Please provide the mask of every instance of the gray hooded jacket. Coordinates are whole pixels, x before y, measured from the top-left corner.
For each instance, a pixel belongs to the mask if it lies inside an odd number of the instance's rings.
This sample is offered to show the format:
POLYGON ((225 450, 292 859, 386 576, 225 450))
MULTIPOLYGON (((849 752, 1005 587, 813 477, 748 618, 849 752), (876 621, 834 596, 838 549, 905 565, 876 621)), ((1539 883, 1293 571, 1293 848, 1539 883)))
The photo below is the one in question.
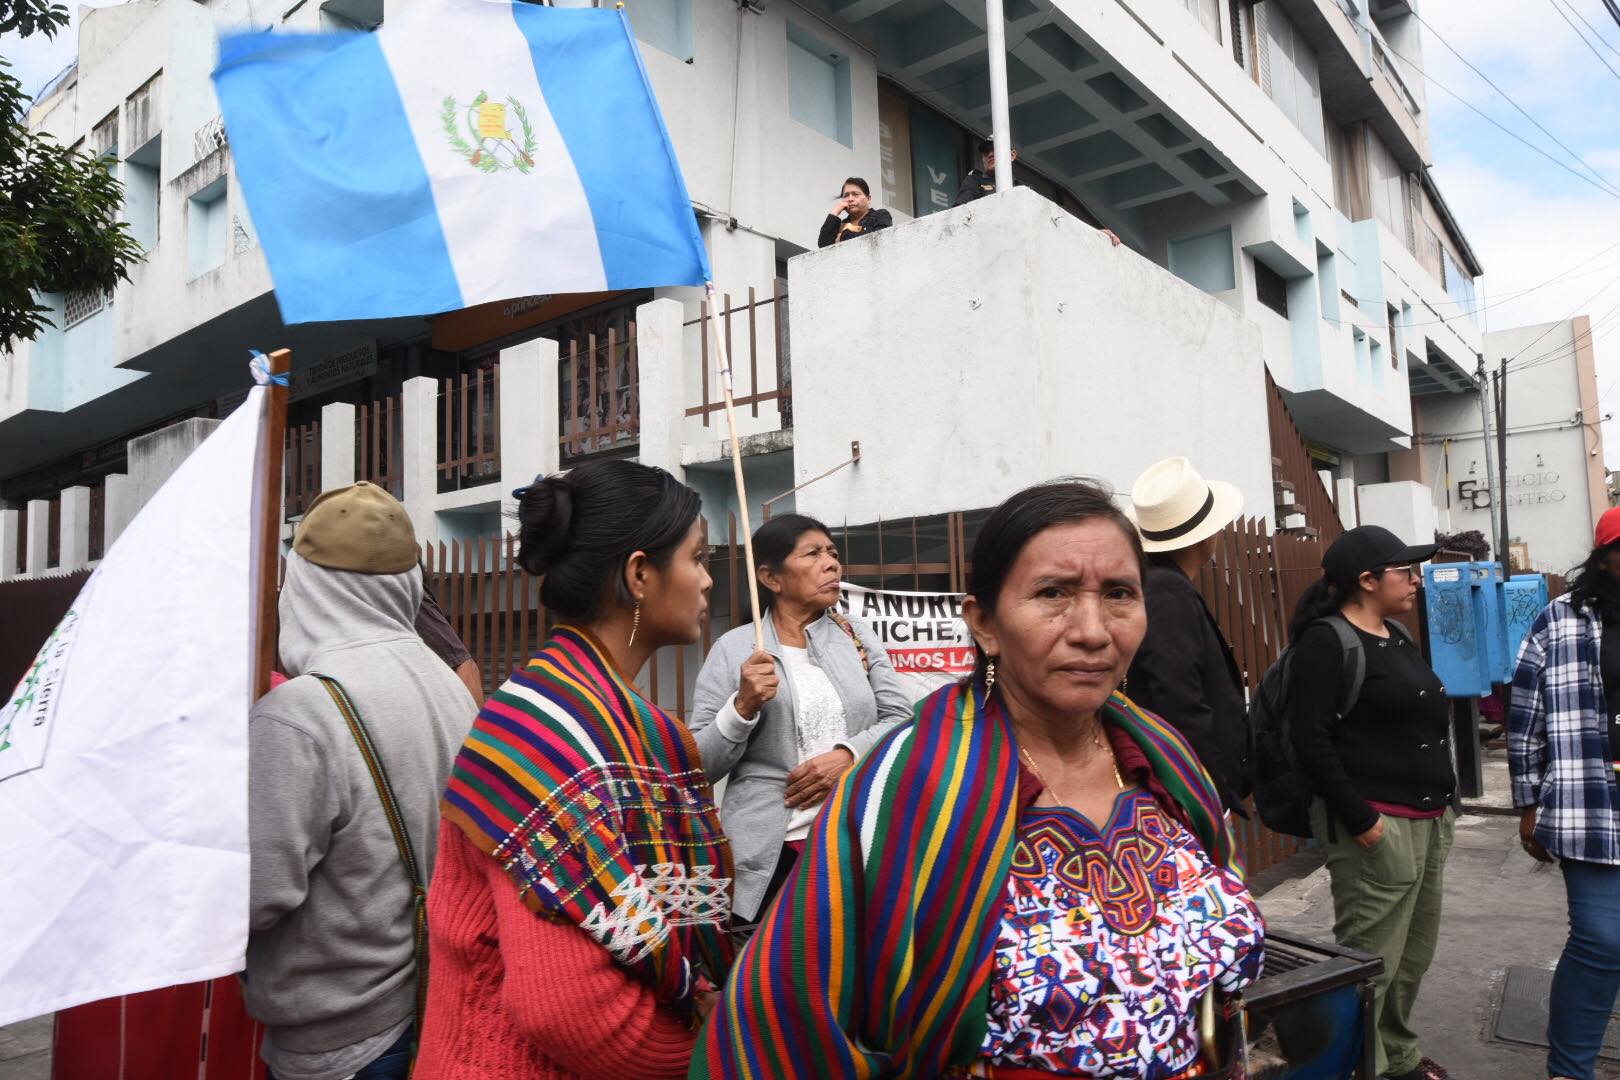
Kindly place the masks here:
POLYGON ((281 662, 291 679, 257 702, 250 716, 251 913, 244 988, 248 1011, 267 1026, 265 1057, 276 1074, 308 1080, 348 1076, 384 1051, 414 1014, 416 986, 411 888, 373 782, 346 724, 325 688, 307 673, 320 671, 341 683, 369 731, 398 800, 421 871, 430 876, 439 822, 438 806, 452 762, 478 710, 466 688, 418 636, 412 625, 424 591, 419 568, 391 576, 328 570, 289 553, 279 606, 281 662))

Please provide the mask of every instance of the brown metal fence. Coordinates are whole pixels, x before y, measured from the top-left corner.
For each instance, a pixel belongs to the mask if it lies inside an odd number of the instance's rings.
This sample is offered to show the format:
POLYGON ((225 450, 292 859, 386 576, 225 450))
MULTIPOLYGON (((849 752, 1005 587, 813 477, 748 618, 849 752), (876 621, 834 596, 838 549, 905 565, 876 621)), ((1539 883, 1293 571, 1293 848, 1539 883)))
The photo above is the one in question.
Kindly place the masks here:
MULTIPOLYGON (((776 401, 783 429, 792 427, 791 374, 789 347, 788 299, 785 279, 774 280, 769 299, 760 299, 755 288, 749 287, 747 304, 734 307, 730 294, 724 294, 718 314, 720 329, 733 373, 734 406, 747 409, 756 418, 763 403, 776 401), (774 387, 762 389, 760 375, 762 365, 774 378, 774 387), (746 333, 747 353, 738 353, 739 338, 746 333), (770 352, 762 354, 762 344, 770 344, 770 352)), ((714 414, 724 409, 724 398, 716 373, 716 354, 708 301, 702 302, 700 317, 685 324, 699 326, 702 403, 686 409, 685 415, 701 417, 704 425, 710 426, 714 414)))
POLYGON ((48 500, 48 510, 46 555, 45 568, 57 568, 61 561, 61 494, 57 493, 48 500))
POLYGON ((356 480, 364 480, 386 489, 397 498, 403 498, 402 445, 402 403, 398 395, 360 405, 357 410, 356 436, 356 480))
POLYGON ((28 505, 25 501, 20 507, 18 513, 18 530, 14 573, 22 574, 27 572, 27 539, 29 534, 28 519, 28 505))
POLYGON ((438 489, 441 493, 498 481, 501 467, 499 389, 499 353, 492 353, 474 362, 471 370, 463 372, 454 378, 441 380, 439 395, 438 489))
POLYGON ((287 521, 304 514, 321 490, 321 425, 318 419, 305 424, 289 427, 286 433, 286 447, 284 455, 284 471, 286 479, 284 505, 287 521))
POLYGON ((559 442, 562 459, 573 460, 592 453, 633 448, 639 441, 640 406, 639 389, 639 360, 635 322, 627 322, 622 332, 611 324, 604 335, 589 333, 583 339, 572 338, 559 347, 559 442))
POLYGON ((94 560, 100 558, 107 553, 107 480, 101 482, 90 489, 90 558, 94 560))
POLYGON ((1303 514, 1305 521, 1303 529, 1291 530, 1280 524, 1282 531, 1312 535, 1329 544, 1344 532, 1334 497, 1323 484, 1305 443, 1287 407, 1284 397, 1268 371, 1265 376, 1268 410, 1269 433, 1276 485, 1278 520, 1281 524, 1296 514, 1303 514))
POLYGON ((9 693, 28 670, 41 646, 65 613, 90 575, 90 570, 81 570, 54 576, 0 582, 0 610, 7 614, 0 622, 0 685, 9 693))

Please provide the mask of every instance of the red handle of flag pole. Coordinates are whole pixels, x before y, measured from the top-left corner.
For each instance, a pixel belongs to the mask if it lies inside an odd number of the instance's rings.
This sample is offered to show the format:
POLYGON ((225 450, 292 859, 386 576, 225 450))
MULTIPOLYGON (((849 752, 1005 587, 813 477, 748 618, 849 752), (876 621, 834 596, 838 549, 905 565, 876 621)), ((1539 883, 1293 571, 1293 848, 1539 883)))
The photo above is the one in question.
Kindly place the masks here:
POLYGON ((762 615, 758 595, 758 581, 752 539, 752 532, 735 416, 732 372, 724 338, 718 322, 716 289, 712 281, 705 284, 708 301, 708 316, 713 324, 720 381, 724 399, 725 413, 730 441, 734 480, 737 494, 747 576, 747 591, 752 615, 756 650, 764 651, 762 615))

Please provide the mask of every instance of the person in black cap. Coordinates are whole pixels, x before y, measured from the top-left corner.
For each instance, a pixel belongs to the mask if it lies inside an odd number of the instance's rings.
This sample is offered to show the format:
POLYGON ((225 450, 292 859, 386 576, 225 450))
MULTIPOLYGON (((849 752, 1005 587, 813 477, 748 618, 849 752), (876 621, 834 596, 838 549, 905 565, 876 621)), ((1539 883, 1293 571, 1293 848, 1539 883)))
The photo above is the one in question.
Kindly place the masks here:
POLYGON ((1407 545, 1386 528, 1365 525, 1348 531, 1330 546, 1322 559, 1323 577, 1302 596, 1289 631, 1294 651, 1288 687, 1288 720, 1298 762, 1314 792, 1311 816, 1313 834, 1324 846, 1335 910, 1335 937, 1341 946, 1381 956, 1385 969, 1374 981, 1378 1075, 1393 1080, 1445 1080, 1446 1070, 1421 1054, 1410 1020, 1421 981, 1435 953, 1440 922, 1444 866, 1453 838, 1455 777, 1449 742, 1449 711, 1442 684, 1403 627, 1391 620, 1412 610, 1416 596, 1418 564, 1432 557, 1437 545, 1407 545), (1359 691, 1346 708, 1357 646, 1365 666, 1359 691))

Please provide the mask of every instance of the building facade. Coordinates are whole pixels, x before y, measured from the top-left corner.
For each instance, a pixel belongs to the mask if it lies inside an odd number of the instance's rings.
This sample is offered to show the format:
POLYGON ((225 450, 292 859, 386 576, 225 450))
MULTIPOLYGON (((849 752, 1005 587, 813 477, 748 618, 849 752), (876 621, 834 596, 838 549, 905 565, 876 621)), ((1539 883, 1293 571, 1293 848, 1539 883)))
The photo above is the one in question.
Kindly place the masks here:
MULTIPOLYGON (((1358 486, 1389 482, 1420 430, 1414 416, 1475 405, 1472 372, 1485 345, 1470 314, 1479 264, 1432 179, 1418 20, 1401 0, 1009 0, 1006 9, 1012 133, 1023 190, 952 210, 952 197, 990 123, 983 9, 972 0, 626 0, 727 303, 721 330, 733 353, 751 496, 856 525, 984 508, 1024 483, 1061 473, 1095 473, 1122 488, 1147 461, 1183 452, 1244 487, 1251 512, 1284 528, 1311 525, 1274 478, 1265 420, 1269 375, 1346 514, 1358 486), (847 176, 867 177, 896 229, 817 253, 816 232, 847 176), (792 496, 777 497, 848 460, 859 441, 862 460, 792 496), (1097 237, 1099 225, 1125 240, 1116 250, 1097 237)), ((498 534, 513 486, 596 453, 630 454, 680 471, 703 492, 716 530, 734 510, 714 373, 716 329, 701 319, 698 290, 521 298, 431 318, 283 326, 207 77, 219 31, 249 25, 367 32, 397 10, 396 0, 285 0, 275 9, 233 0, 136 0, 83 17, 76 65, 38 97, 29 124, 105 154, 127 188, 127 215, 148 257, 110 296, 50 296, 58 326, 0 361, 0 575, 39 574, 94 560, 140 503, 127 461, 130 440, 180 419, 222 416, 246 389, 246 349, 293 349, 286 511, 291 522, 320 488, 366 477, 397 491, 427 542, 498 534)))

